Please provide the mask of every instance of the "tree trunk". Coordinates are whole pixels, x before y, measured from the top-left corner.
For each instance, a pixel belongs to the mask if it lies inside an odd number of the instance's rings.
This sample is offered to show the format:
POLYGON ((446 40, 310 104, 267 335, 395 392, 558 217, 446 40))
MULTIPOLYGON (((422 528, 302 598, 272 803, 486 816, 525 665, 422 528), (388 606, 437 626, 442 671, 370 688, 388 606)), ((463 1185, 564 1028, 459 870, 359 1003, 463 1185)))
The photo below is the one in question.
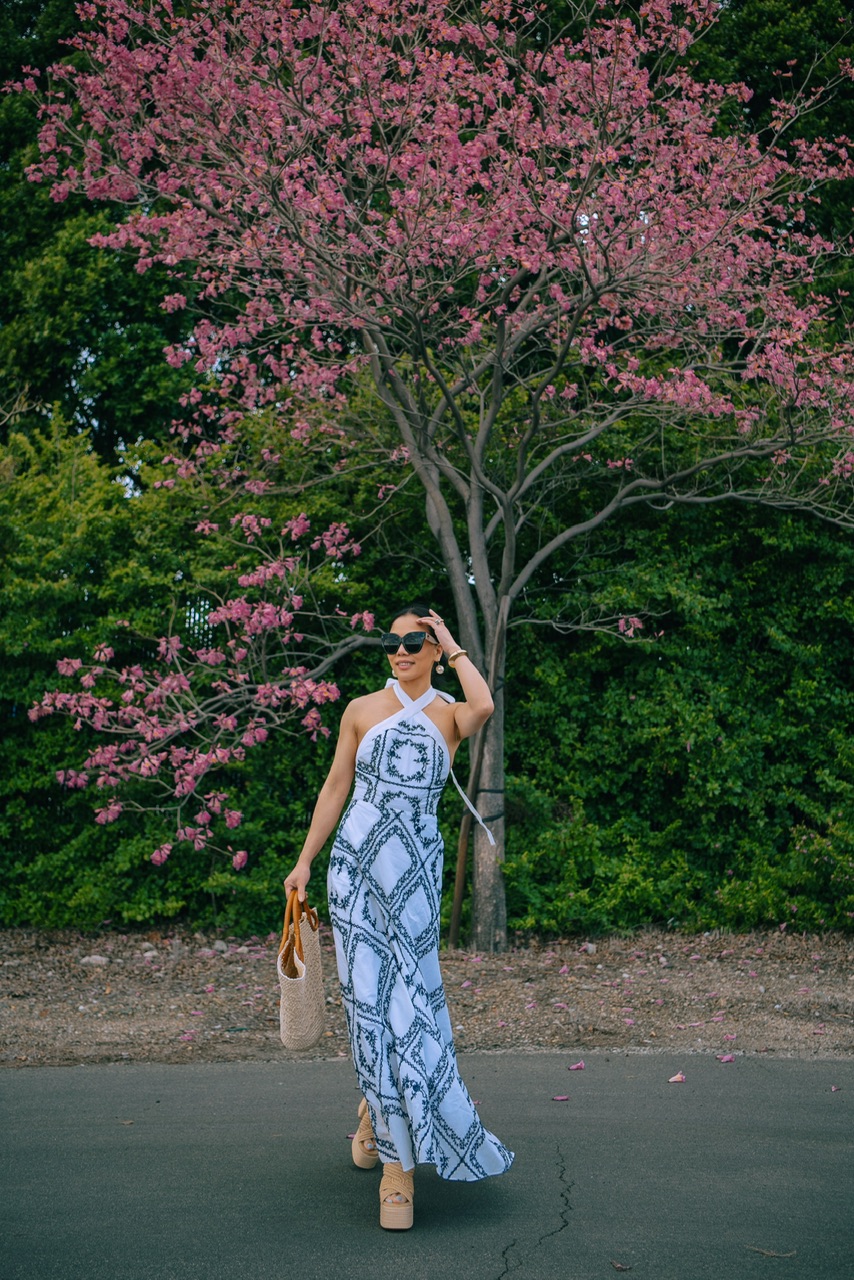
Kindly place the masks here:
POLYGON ((493 833, 496 843, 491 845, 486 834, 478 824, 474 824, 473 890, 473 944, 478 951, 492 952, 505 950, 507 945, 506 907, 502 870, 505 832, 504 809, 505 767, 504 760, 504 703, 503 668, 495 681, 493 692, 495 712, 482 731, 485 737, 479 783, 474 801, 485 823, 493 833))

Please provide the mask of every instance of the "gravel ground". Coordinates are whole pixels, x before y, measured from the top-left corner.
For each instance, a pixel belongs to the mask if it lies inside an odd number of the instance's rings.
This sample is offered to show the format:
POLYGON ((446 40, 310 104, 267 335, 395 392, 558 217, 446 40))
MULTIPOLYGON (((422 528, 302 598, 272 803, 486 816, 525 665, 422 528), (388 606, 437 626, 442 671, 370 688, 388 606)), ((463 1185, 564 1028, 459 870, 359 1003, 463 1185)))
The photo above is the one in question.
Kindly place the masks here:
MULTIPOLYGON (((523 946, 498 956, 444 951, 442 965, 457 1046, 461 1051, 564 1049, 580 1057, 585 1050, 604 1048, 629 1052, 673 1051, 833 1058, 854 1055, 854 938, 838 935, 809 936, 783 932, 692 935, 647 931, 630 936, 523 946)), ((188 933, 99 934, 0 931, 0 1065, 10 1067, 116 1062, 263 1061, 285 1057, 326 1058, 348 1052, 330 932, 322 934, 328 1018, 324 1040, 310 1054, 288 1055, 278 1039, 277 938, 223 939, 188 933)))

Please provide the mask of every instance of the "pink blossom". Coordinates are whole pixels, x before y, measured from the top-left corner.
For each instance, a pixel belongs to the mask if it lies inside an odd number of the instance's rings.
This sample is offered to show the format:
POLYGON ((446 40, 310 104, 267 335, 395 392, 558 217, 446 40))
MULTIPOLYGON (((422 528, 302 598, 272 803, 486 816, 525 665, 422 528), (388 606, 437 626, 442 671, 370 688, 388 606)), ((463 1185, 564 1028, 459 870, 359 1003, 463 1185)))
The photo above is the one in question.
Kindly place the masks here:
POLYGON ((113 801, 108 805, 96 810, 96 814, 95 818, 96 822, 102 825, 112 823, 121 815, 123 807, 119 801, 113 801))
POLYGON ((217 666, 227 661, 226 655, 219 650, 215 649, 199 649, 195 651, 196 657, 202 662, 210 666, 217 666))
POLYGON ((243 850, 238 850, 234 855, 232 859, 232 864, 235 870, 240 870, 244 868, 247 862, 248 856, 247 851, 243 850))
POLYGON ((282 530, 282 536, 289 536, 292 541, 296 541, 310 531, 310 522, 304 512, 288 521, 282 530))
POLYGON ((169 637, 161 637, 158 643, 158 655, 167 663, 172 662, 183 647, 183 643, 178 636, 171 636, 169 637))
POLYGON ((87 772, 69 769, 57 771, 56 777, 60 785, 70 789, 82 789, 86 787, 89 780, 87 772))
MULTIPOLYGON (((158 485, 176 494, 196 485, 227 536, 256 547, 258 564, 231 566, 243 596, 218 599, 206 622, 217 637, 194 654, 177 636, 162 637, 152 668, 123 680, 121 697, 97 696, 102 668, 86 669, 74 694, 46 694, 29 713, 33 719, 55 714, 123 744, 119 757, 96 767, 106 786, 173 780, 171 821, 187 832, 180 803, 273 732, 299 721, 313 740, 326 732, 320 710, 338 691, 304 667, 306 651, 328 654, 343 630, 373 629, 373 615, 353 611, 344 561, 361 553, 358 532, 371 513, 338 511, 322 533, 302 512, 274 530, 272 489, 301 484, 302 467, 364 478, 364 494, 420 484, 439 529, 464 528, 483 606, 499 616, 498 582, 548 581, 549 557, 636 504, 657 512, 681 501, 745 500, 833 514, 849 510, 854 468, 854 353, 829 337, 838 304, 816 293, 834 246, 811 229, 807 208, 817 191, 854 175, 850 145, 813 137, 779 148, 730 121, 750 95, 744 86, 701 82, 685 54, 716 11, 710 0, 651 0, 640 8, 590 5, 583 36, 533 23, 533 12, 493 0, 481 12, 435 0, 297 4, 258 0, 208 0, 204 13, 125 0, 90 0, 69 57, 52 69, 39 102, 40 154, 30 173, 58 199, 104 201, 108 222, 92 243, 169 276, 166 312, 198 297, 194 326, 167 351, 170 365, 195 372, 158 485), (512 550, 538 543, 516 533, 546 495, 551 529, 527 565, 512 550)), ((769 135, 824 103, 813 87, 772 103, 769 135)), ((607 625, 628 641, 643 631, 637 616, 607 625)), ((454 547, 444 556, 459 579, 467 572, 454 547)), ((59 674, 76 675, 82 664, 62 658, 59 674)), ((199 822, 186 839, 214 838, 199 822)), ((216 521, 199 521, 200 536, 218 532, 216 521)), ((36 78, 23 72, 20 87, 33 93, 36 78)))
POLYGON ((620 633, 625 635, 629 638, 633 637, 636 632, 643 629, 643 623, 641 619, 633 616, 628 618, 621 617, 618 622, 618 629, 620 633))
POLYGON ((347 553, 357 555, 361 552, 359 545, 349 537, 349 527, 343 522, 334 522, 329 528, 319 535, 312 544, 312 549, 324 548, 328 557, 339 560, 347 553))

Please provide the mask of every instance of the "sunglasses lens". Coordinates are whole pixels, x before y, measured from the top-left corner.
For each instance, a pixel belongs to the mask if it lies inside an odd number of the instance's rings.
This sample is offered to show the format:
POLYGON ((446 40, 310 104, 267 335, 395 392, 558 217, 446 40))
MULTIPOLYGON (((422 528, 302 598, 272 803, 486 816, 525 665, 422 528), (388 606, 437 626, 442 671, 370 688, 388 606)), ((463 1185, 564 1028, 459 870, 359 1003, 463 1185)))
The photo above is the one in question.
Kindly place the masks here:
POLYGON ((423 646, 426 636, 424 632, 415 631, 406 634, 402 637, 394 633, 384 633, 381 637, 381 645, 386 654, 396 654, 402 644, 407 653, 414 654, 419 653, 423 646))

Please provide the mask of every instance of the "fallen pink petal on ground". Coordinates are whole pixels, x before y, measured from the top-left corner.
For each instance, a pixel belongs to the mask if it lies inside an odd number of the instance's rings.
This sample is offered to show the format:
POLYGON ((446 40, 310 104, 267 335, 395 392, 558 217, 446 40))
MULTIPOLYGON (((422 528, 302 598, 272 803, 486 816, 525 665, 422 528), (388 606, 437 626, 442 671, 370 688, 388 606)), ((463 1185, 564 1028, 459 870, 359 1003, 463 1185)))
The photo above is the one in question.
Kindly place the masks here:
POLYGON ((735 1055, 731 1053, 727 1053, 729 1054, 716 1055, 719 1062, 724 1063, 731 1063, 735 1062, 735 1055))
POLYGON ((669 1078, 668 1083, 683 1083, 686 1081, 686 1077, 684 1073, 680 1071, 673 1076, 669 1078))
POLYGON ((837 1092, 841 1090, 841 1087, 837 1085, 832 1085, 831 1088, 831 1092, 837 1092))
POLYGON ((567 1068, 571 1071, 584 1070, 585 1068, 585 1064, 583 1060, 579 1060, 579 1061, 571 1065, 567 1068))
POLYGON ((564 1102, 569 1100, 569 1095, 557 1095, 553 1096, 552 1100, 556 1102, 564 1102))

